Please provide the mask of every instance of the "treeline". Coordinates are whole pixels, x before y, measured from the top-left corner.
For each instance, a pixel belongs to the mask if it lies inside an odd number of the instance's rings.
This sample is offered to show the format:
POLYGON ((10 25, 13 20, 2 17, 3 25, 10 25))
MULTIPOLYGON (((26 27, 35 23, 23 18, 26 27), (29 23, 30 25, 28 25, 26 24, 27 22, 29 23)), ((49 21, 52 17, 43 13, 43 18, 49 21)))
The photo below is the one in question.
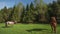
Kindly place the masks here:
POLYGON ((55 14, 56 15, 58 20, 59 20, 60 16, 60 1, 59 0, 55 1, 54 1, 51 3, 47 4, 42 1, 44 0, 34 0, 34 2, 30 2, 32 3, 28 4, 25 6, 21 3, 20 3, 16 5, 13 5, 15 6, 11 8, 7 8, 6 6, 2 9, 0 11, 0 23, 3 23, 7 21, 16 21, 18 23, 49 23, 50 16, 48 15, 53 15, 51 13, 55 14))

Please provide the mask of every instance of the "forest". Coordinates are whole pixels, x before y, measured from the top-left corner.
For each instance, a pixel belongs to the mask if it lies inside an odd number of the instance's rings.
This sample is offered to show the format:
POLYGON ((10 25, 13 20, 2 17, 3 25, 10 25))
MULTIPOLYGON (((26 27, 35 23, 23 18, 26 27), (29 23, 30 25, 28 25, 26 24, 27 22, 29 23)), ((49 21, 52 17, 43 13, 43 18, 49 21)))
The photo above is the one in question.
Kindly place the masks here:
POLYGON ((47 4, 43 2, 45 1, 41 0, 34 0, 34 2, 30 2, 32 3, 28 4, 25 6, 20 2, 18 4, 14 5, 14 7, 7 8, 7 6, 6 6, 2 9, 0 11, 0 23, 5 23, 7 21, 16 21, 18 23, 24 23, 28 24, 31 23, 45 23, 43 24, 49 23, 50 16, 48 15, 53 15, 51 13, 55 14, 55 15, 57 19, 58 24, 59 23, 60 17, 60 1, 58 0, 56 1, 52 1, 54 2, 47 4), (39 2, 38 3, 38 1, 39 1, 39 2))

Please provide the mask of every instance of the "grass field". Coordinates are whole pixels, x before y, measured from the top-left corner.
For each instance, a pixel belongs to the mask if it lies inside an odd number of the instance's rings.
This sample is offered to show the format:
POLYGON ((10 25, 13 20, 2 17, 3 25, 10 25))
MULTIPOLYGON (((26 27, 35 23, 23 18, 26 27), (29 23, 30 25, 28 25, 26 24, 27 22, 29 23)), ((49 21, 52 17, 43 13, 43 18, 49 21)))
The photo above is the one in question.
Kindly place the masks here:
MULTIPOLYGON (((5 28, 3 23, 1 24, 0 22, 0 34, 54 34, 51 32, 51 28, 49 24, 14 24, 11 28, 11 26, 7 28, 5 28)), ((57 28, 57 34, 60 34, 60 25, 58 25, 57 28)))

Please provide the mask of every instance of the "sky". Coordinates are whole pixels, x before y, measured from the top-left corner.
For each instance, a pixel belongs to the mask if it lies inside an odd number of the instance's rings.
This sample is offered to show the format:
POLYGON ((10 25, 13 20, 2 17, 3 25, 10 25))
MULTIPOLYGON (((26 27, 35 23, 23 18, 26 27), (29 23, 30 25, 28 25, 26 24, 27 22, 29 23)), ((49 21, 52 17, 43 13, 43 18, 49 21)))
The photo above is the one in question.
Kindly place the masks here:
MULTIPOLYGON (((4 6, 7 6, 8 9, 9 7, 13 7, 15 4, 18 4, 20 2, 23 3, 23 5, 25 5, 26 6, 26 4, 30 4, 31 2, 34 2, 34 0, 0 0, 0 9, 4 8, 4 6)), ((53 0, 44 0, 44 2, 48 4, 48 3, 51 3, 53 0)), ((54 1, 55 1, 55 0, 54 1)))

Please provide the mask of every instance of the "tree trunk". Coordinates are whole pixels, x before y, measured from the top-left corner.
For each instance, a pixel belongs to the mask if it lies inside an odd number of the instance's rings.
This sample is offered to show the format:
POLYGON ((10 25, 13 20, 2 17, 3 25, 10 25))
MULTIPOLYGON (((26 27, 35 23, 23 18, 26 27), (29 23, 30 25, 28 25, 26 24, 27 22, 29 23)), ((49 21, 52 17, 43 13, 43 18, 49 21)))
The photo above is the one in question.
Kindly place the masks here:
POLYGON ((5 27, 8 27, 8 25, 6 21, 5 23, 5 27))

